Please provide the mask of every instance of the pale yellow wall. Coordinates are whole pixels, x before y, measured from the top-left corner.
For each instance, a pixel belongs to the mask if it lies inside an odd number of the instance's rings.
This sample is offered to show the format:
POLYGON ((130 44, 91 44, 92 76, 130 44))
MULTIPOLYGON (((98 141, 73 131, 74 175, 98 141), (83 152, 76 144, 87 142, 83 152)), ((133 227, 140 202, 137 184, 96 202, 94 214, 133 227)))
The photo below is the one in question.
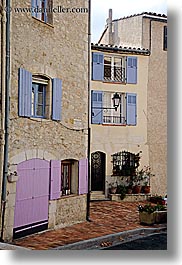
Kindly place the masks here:
MULTIPOLYGON (((150 165, 155 176, 152 180, 151 185, 151 191, 160 195, 165 195, 167 191, 167 51, 163 51, 163 28, 166 23, 162 21, 156 21, 149 18, 143 18, 141 16, 118 20, 118 36, 117 40, 114 44, 120 45, 125 46, 123 45, 134 47, 143 47, 152 51, 148 63, 148 84, 147 88, 148 92, 147 97, 147 118, 148 122, 147 129, 147 141, 149 149, 149 157, 150 165), (151 28, 151 34, 149 33, 151 28)), ((108 44, 108 29, 101 42, 101 43, 108 44)))
POLYGON ((91 153, 97 151, 101 151, 106 153, 106 173, 107 179, 105 179, 110 181, 110 177, 112 173, 111 155, 117 152, 126 150, 133 153, 137 153, 142 150, 141 166, 148 165, 149 163, 148 151, 147 134, 147 94, 148 72, 148 65, 149 57, 147 56, 137 55, 138 59, 138 80, 137 84, 112 84, 96 81, 91 81, 91 89, 94 90, 116 92, 137 93, 137 126, 114 126, 91 124, 91 153))

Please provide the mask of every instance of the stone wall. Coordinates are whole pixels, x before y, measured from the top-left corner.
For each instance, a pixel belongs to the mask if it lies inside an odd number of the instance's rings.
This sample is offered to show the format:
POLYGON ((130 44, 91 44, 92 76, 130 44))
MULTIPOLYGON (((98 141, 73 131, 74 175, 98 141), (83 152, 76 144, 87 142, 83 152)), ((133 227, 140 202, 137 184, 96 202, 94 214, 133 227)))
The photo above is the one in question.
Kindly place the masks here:
POLYGON ((68 197, 63 198, 63 196, 60 200, 54 201, 50 201, 49 204, 49 228, 60 228, 72 225, 76 223, 82 222, 86 221, 86 195, 78 196, 73 195, 68 197))
POLYGON ((167 51, 163 51, 163 33, 164 27, 167 23, 156 22, 158 21, 152 21, 151 26, 152 26, 151 31, 152 37, 151 54, 149 62, 149 71, 148 94, 148 100, 147 104, 148 108, 148 132, 149 154, 150 164, 155 175, 151 183, 152 189, 152 193, 155 193, 163 195, 167 192, 167 51))
POLYGON ((140 202, 149 200, 151 196, 150 194, 126 194, 126 196, 122 201, 120 197, 122 195, 118 194, 109 194, 109 198, 113 201, 117 201, 132 202, 140 202))
MULTIPOLYGON (((72 159, 78 160, 86 157, 87 154, 88 100, 88 13, 53 13, 53 24, 47 24, 33 17, 30 12, 24 12, 16 13, 12 11, 11 14, 11 86, 10 95, 9 144, 9 170, 15 172, 17 164, 28 159, 37 158, 49 160, 53 159, 57 160, 72 159), (18 68, 23 68, 35 75, 42 75, 47 77, 51 80, 53 78, 58 78, 62 80, 62 118, 60 122, 53 121, 49 114, 46 119, 18 117, 18 68)), ((7 183, 7 199, 5 220, 4 227, 4 239, 11 240, 12 236, 14 217, 14 210, 16 194, 16 183, 7 183)), ((67 8, 87 8, 88 1, 84 0, 76 0, 70 1, 62 0, 61 6, 67 8)), ((23 0, 15 0, 11 2, 11 7, 31 7, 31 1, 23 0)), ((85 219, 86 213, 84 205, 82 214, 78 215, 74 210, 75 215, 74 222, 78 218, 78 221, 85 219)), ((54 0, 54 7, 60 6, 60 2, 59 0, 54 0)), ((86 197, 82 196, 80 200, 84 201, 86 197)), ((72 199, 69 206, 74 204, 72 199)), ((0 161, 1 167, 4 162, 0 161)), ((55 223, 59 225, 59 220, 55 223)), ((58 206, 57 210, 61 210, 58 206)))
MULTIPOLYGON (((31 14, 22 13, 20 14, 12 13, 12 44, 11 63, 12 67, 11 92, 10 133, 10 144, 9 152, 10 158, 24 151, 34 149, 48 151, 58 159, 73 158, 78 159, 86 156, 86 130, 74 131, 74 121, 79 120, 81 129, 87 128, 87 71, 88 65, 87 56, 88 52, 87 31, 87 14, 53 13, 53 25, 49 25, 31 17, 31 14), (36 119, 22 118, 18 117, 18 67, 24 68, 34 74, 42 74, 52 78, 61 78, 63 86, 62 107, 62 118, 61 122, 55 122, 50 119, 36 119)), ((78 1, 62 1, 61 5, 65 7, 86 7, 87 1, 82 0, 78 1)), ((31 5, 26 1, 14 1, 12 6, 26 6, 31 5)), ((54 1, 54 6, 58 6, 61 1, 54 1)))

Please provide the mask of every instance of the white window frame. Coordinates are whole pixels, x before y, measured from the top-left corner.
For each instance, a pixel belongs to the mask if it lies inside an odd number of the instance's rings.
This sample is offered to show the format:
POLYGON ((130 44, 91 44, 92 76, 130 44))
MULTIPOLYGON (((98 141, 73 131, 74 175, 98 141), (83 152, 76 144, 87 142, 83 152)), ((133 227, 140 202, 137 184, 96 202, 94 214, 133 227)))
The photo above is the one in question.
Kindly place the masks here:
POLYGON ((104 81, 107 82, 119 82, 123 83, 124 82, 125 84, 126 80, 126 57, 124 56, 118 57, 120 56, 113 56, 105 54, 104 57, 104 81), (115 66, 116 68, 115 64, 115 60, 118 59, 120 59, 122 61, 121 66, 121 80, 117 80, 114 74, 115 66), (111 67, 111 78, 109 78, 105 77, 105 66, 108 64, 105 64, 105 58, 110 58, 111 60, 111 65, 107 65, 111 67))
POLYGON ((121 98, 121 102, 117 110, 113 109, 113 103, 112 99, 114 94, 113 92, 104 92, 103 95, 103 124, 111 124, 126 125, 126 93, 117 93, 119 94, 121 98))

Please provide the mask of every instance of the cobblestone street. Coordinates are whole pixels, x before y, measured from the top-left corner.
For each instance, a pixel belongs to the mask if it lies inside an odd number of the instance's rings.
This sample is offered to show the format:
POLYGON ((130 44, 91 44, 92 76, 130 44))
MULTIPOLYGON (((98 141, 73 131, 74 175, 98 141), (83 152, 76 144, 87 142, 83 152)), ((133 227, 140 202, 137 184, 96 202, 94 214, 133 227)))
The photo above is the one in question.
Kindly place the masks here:
MULTIPOLYGON (((143 204, 146 202, 138 203, 120 202, 104 201, 101 202, 91 202, 91 207, 90 212, 91 222, 85 222, 68 227, 50 231, 46 231, 42 233, 30 236, 14 241, 13 243, 19 246, 26 247, 33 250, 46 250, 85 240, 91 239, 107 235, 135 229, 140 228, 147 228, 139 224, 139 215, 137 207, 139 204, 143 204)), ((161 225, 152 225, 153 228, 161 227, 161 225)))

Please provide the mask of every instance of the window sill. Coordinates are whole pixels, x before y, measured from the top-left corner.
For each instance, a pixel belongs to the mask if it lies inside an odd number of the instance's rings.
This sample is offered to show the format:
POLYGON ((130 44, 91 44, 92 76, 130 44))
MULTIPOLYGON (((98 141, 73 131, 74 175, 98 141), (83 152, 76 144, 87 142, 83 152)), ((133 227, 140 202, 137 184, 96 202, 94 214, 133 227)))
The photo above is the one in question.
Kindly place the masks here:
POLYGON ((111 124, 109 123, 105 123, 101 125, 106 126, 121 126, 124 127, 122 126, 126 127, 126 124, 113 124, 115 123, 111 124))
POLYGON ((68 195, 63 195, 65 196, 61 195, 60 199, 64 199, 76 197, 81 196, 78 194, 72 194, 68 195))
POLYGON ((54 28, 55 27, 51 24, 47 23, 44 21, 37 18, 33 16, 32 15, 32 19, 34 19, 34 20, 39 22, 44 25, 50 28, 54 28))
POLYGON ((28 119, 39 122, 44 122, 48 121, 48 119, 41 117, 43 118, 39 117, 31 117, 28 119))
POLYGON ((121 84, 126 85, 126 82, 122 82, 110 81, 103 81, 103 83, 110 84, 121 84))

